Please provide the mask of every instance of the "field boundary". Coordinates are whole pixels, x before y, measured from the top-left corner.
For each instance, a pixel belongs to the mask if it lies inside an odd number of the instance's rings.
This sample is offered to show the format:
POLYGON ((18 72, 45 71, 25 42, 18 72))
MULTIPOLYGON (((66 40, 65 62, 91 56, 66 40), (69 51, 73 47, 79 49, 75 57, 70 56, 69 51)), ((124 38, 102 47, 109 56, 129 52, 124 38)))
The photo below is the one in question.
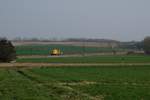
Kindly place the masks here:
POLYGON ((97 66, 150 66, 150 63, 0 63, 0 68, 26 68, 41 67, 68 67, 66 66, 71 67, 80 67, 84 66, 82 67, 86 66, 84 67, 97 66))

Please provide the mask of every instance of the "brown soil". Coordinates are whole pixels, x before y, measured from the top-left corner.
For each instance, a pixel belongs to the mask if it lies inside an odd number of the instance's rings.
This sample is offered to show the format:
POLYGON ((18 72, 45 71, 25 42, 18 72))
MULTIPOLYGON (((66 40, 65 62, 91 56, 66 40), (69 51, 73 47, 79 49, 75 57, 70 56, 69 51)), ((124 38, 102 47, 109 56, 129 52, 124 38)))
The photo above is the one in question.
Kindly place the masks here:
POLYGON ((19 42, 13 42, 13 45, 17 46, 22 45, 33 45, 37 44, 44 45, 54 44, 65 45, 81 46, 92 47, 113 47, 111 46, 115 47, 119 45, 115 43, 112 43, 110 46, 110 43, 105 43, 101 42, 103 43, 95 42, 27 42, 21 41, 19 42))
POLYGON ((1 63, 0 66, 0 68, 26 68, 41 67, 65 67, 66 66, 75 67, 86 66, 84 67, 88 66, 86 67, 91 66, 137 66, 146 65, 150 65, 150 63, 89 63, 91 64, 87 63, 71 63, 67 64, 63 63, 1 63))
MULTIPOLYGON (((22 55, 17 57, 20 58, 44 58, 57 57, 77 57, 90 56, 97 56, 110 55, 114 55, 113 53, 88 53, 90 54, 84 53, 86 54, 77 54, 63 55, 58 56, 44 55, 22 55)), ((126 52, 117 52, 115 55, 122 55, 126 55, 126 52)))

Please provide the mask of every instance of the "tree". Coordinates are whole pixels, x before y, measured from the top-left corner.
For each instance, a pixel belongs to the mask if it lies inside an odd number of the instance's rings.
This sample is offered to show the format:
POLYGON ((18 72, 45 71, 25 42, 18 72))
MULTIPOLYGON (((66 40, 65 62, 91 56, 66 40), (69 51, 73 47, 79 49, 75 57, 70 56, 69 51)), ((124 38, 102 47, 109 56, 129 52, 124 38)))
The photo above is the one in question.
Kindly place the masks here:
POLYGON ((146 37, 143 41, 143 47, 145 54, 146 54, 150 55, 150 37, 146 37))
POLYGON ((0 62, 8 62, 12 61, 16 59, 16 54, 15 47, 13 46, 11 42, 6 39, 0 39, 0 62))

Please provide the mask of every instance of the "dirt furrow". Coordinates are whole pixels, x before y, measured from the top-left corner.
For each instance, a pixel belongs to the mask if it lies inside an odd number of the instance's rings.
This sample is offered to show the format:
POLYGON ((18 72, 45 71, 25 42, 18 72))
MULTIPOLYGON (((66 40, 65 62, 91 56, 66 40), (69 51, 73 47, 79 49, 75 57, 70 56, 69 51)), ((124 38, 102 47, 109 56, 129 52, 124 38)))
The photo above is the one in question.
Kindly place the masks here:
POLYGON ((66 66, 71 67, 75 67, 86 66, 84 67, 88 66, 86 67, 91 66, 146 66, 144 65, 150 66, 150 63, 1 63, 0 66, 0 68, 26 68, 41 67, 65 67, 66 66))

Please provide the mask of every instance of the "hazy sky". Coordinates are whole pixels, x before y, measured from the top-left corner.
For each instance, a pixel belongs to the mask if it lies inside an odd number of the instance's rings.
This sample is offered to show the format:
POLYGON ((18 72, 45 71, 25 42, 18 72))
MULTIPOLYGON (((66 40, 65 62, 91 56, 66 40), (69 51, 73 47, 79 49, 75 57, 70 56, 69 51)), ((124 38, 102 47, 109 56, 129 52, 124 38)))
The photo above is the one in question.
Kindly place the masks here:
POLYGON ((0 0, 0 37, 3 36, 10 38, 19 37, 32 37, 55 38, 53 37, 60 38, 66 38, 70 37, 83 38, 83 37, 90 38, 104 38, 120 40, 126 41, 131 40, 142 40, 146 36, 150 35, 150 0, 0 0))

